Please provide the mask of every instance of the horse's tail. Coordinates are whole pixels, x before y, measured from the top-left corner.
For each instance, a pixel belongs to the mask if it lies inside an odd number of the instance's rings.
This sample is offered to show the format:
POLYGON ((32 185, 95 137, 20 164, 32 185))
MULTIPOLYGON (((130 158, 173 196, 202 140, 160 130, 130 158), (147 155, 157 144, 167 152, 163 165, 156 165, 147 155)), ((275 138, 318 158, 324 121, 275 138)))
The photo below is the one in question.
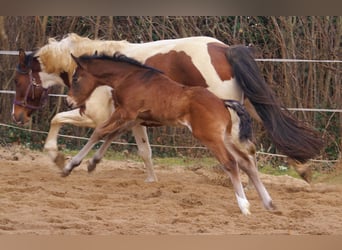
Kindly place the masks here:
POLYGON ((232 67, 234 76, 245 95, 253 105, 257 113, 261 119, 265 128, 270 136, 273 142, 278 149, 289 157, 302 163, 320 153, 323 143, 317 131, 314 130, 292 116, 287 109, 281 106, 274 93, 264 80, 255 61, 250 52, 250 48, 241 45, 231 46, 226 50, 226 56, 228 61, 232 67))
POLYGON ((251 118, 249 114, 242 104, 239 102, 235 100, 224 100, 224 105, 229 108, 230 108, 236 112, 240 120, 239 127, 239 140, 242 142, 253 139, 252 138, 252 133, 251 118))

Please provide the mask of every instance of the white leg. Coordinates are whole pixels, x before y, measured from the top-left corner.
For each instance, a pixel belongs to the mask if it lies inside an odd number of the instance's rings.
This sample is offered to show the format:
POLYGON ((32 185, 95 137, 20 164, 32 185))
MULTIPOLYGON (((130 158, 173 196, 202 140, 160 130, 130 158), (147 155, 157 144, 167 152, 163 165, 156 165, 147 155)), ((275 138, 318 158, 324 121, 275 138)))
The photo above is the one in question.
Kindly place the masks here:
POLYGON ((75 109, 70 111, 62 112, 55 115, 51 121, 50 128, 44 147, 50 157, 59 167, 63 167, 64 163, 64 158, 63 154, 59 153, 58 150, 57 141, 58 133, 62 125, 66 123, 71 124, 78 126, 91 127, 95 127, 96 125, 92 119, 85 115, 80 115, 79 109, 75 109))
POLYGON ((240 178, 238 173, 238 169, 237 166, 230 171, 228 171, 223 165, 223 170, 227 173, 231 180, 235 193, 237 199, 238 205, 241 211, 244 215, 249 215, 251 214, 249 209, 250 205, 246 197, 240 178))
POLYGON ((237 161, 239 168, 240 168, 248 175, 249 179, 253 184, 260 197, 262 200, 263 204, 266 209, 271 210, 275 209, 275 207, 269 194, 259 177, 258 171, 256 165, 255 158, 254 154, 250 154, 247 156, 248 160, 245 158, 240 156, 245 154, 234 145, 228 143, 229 151, 233 154, 237 161))
POLYGON ((157 182, 158 180, 155 174, 153 166, 152 157, 152 153, 147 133, 147 130, 145 126, 137 125, 132 128, 132 131, 136 141, 138 148, 138 153, 143 160, 147 173, 147 177, 145 181, 148 182, 157 182))
POLYGON ((237 199, 238 205, 241 211, 244 215, 249 215, 251 214, 249 209, 250 205, 246 197, 240 197, 236 192, 235 194, 237 199))

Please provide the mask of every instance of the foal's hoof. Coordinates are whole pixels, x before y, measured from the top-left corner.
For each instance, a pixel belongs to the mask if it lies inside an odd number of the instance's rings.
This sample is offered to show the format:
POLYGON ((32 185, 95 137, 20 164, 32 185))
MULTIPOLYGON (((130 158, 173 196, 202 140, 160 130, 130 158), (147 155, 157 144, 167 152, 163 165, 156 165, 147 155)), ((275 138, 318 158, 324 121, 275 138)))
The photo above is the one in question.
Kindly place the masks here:
POLYGON ((61 173, 61 177, 68 177, 66 176, 70 175, 71 172, 72 171, 64 168, 61 173))
POLYGON ((61 170, 64 167, 65 163, 65 158, 64 154, 63 154, 59 152, 58 153, 55 159, 54 158, 54 162, 61 170))
POLYGON ((266 209, 272 212, 274 212, 278 211, 277 207, 273 202, 272 200, 267 204, 266 209))
POLYGON ((307 169, 307 170, 302 172, 298 172, 301 178, 303 179, 308 183, 310 183, 312 180, 312 173, 311 169, 307 169))
POLYGON ((92 161, 88 160, 90 161, 86 162, 88 163, 87 169, 89 174, 90 173, 92 172, 96 169, 96 165, 98 165, 92 161))

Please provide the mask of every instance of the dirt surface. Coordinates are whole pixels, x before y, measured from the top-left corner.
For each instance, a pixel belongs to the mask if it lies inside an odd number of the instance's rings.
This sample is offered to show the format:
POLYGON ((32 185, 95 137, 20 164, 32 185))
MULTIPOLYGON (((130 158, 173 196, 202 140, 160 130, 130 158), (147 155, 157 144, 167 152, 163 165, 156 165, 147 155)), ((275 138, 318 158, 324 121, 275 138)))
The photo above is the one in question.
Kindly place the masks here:
MULTIPOLYGON (((50 161, 47 155, 41 152, 31 151, 18 147, 1 147, 0 155, 0 234, 77 235, 158 235, 189 235, 208 234, 212 235, 235 234, 306 234, 314 235, 321 234, 342 234, 342 204, 341 185, 331 185, 320 183, 311 186, 301 180, 286 176, 261 175, 263 181, 279 210, 272 213, 264 209, 255 190, 247 190, 247 196, 251 204, 252 215, 246 217, 240 213, 232 188, 224 174, 214 168, 193 168, 158 166, 155 167, 159 183, 144 183, 145 173, 141 163, 129 161, 113 161, 105 160, 99 164, 97 170, 91 174, 87 173, 85 163, 73 171, 68 178, 60 178, 59 171, 50 161)), ((243 175, 244 184, 247 180, 243 175)))

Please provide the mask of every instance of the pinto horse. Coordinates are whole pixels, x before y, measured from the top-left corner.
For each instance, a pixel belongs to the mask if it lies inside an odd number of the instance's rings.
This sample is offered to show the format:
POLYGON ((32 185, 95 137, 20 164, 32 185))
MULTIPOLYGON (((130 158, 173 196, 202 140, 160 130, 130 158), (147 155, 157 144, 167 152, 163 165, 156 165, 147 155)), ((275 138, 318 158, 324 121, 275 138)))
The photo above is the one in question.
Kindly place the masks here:
MULTIPOLYGON (((82 107, 96 87, 105 85, 113 88, 113 98, 116 109, 109 119, 95 130, 89 141, 79 153, 66 166, 63 171, 64 176, 69 175, 73 168, 77 166, 81 158, 87 154, 95 143, 106 136, 111 140, 120 134, 139 124, 150 126, 161 126, 165 125, 174 126, 181 125, 187 127, 198 140, 210 149, 232 181, 238 204, 243 214, 250 214, 248 201, 245 195, 239 176, 239 167, 248 175, 260 196, 266 209, 274 209, 271 197, 259 178, 254 158, 255 147, 251 140, 251 126, 249 117, 241 104, 236 101, 227 100, 223 101, 205 88, 184 86, 172 80, 160 71, 120 54, 116 54, 112 57, 103 56, 89 56, 73 57, 78 66, 73 76, 67 99, 70 106, 77 107, 82 107), (235 135, 232 131, 232 121, 231 114, 235 112, 240 119, 240 129, 235 135), (228 111, 226 107, 230 108, 234 111, 228 111)), ((106 148, 106 142, 90 161, 95 162, 101 159, 106 148)))
MULTIPOLYGON (((50 39, 48 44, 42 47, 32 55, 40 67, 31 68, 33 75, 37 75, 36 79, 42 83, 42 87, 46 89, 55 84, 70 86, 71 78, 76 66, 69 53, 78 56, 85 54, 92 55, 96 51, 112 54, 119 52, 136 59, 141 62, 159 69, 172 79, 186 86, 196 85, 205 87, 221 99, 233 99, 245 104, 247 110, 252 117, 262 122, 271 139, 278 150, 297 162, 303 163, 317 155, 322 147, 322 141, 317 132, 292 116, 280 103, 261 75, 248 46, 229 46, 214 38, 208 37, 192 37, 157 41, 137 44, 124 41, 112 41, 92 40, 72 33, 59 41, 50 39)), ((83 116, 76 110, 59 113, 52 119, 49 133, 44 147, 55 162, 64 156, 58 152, 57 141, 57 135, 62 124, 69 123, 80 126, 96 127, 98 123, 94 121, 101 111, 108 118, 112 111, 110 88, 96 88, 96 93, 90 97, 89 102, 102 104, 97 107, 91 105, 83 116)), ((15 101, 13 109, 13 116, 16 121, 23 123, 27 122, 33 110, 28 106, 18 106, 15 101)), ((138 150, 145 160, 152 154, 148 142, 145 129, 139 136, 143 142, 138 150)), ((27 90, 30 76, 21 74, 18 83, 26 81, 26 84, 18 84, 17 91, 22 88, 29 93, 33 90, 27 90)), ((34 97, 40 100, 38 93, 34 97)))

